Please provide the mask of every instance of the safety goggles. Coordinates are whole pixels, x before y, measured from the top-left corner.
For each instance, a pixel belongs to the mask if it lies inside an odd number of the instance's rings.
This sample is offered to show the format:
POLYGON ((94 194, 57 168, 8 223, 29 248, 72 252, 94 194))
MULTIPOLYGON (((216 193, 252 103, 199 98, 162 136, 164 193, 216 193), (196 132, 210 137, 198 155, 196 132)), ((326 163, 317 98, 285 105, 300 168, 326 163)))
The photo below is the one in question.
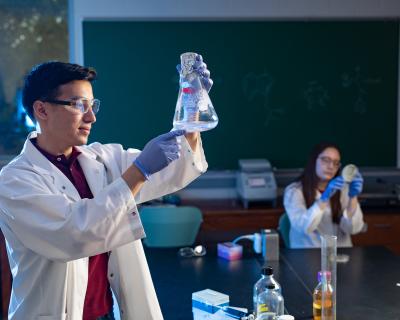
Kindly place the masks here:
POLYGON ((80 98, 82 99, 68 100, 47 99, 43 101, 45 102, 65 106, 69 106, 73 109, 78 111, 84 114, 88 112, 91 107, 93 113, 96 114, 98 113, 100 106, 100 100, 98 99, 86 99, 80 98))
POLYGON ((204 256, 206 253, 206 249, 204 246, 200 245, 197 246, 193 248, 189 247, 184 247, 179 249, 178 254, 181 257, 189 258, 190 257, 197 257, 204 256))

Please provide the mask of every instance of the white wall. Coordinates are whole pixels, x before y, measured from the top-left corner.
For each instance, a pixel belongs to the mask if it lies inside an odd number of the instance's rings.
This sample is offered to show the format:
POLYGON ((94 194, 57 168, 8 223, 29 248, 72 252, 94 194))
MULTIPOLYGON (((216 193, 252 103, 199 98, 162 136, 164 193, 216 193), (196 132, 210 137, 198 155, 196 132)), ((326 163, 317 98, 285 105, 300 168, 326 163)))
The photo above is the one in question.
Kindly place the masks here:
MULTIPOLYGON (((260 19, 265 20, 318 19, 372 19, 377 18, 400 19, 400 0, 204 0, 200 1, 188 0, 69 0, 70 61, 84 65, 83 52, 82 25, 83 20, 97 20, 114 19, 119 20, 136 19, 145 20, 149 19, 154 20, 204 19, 217 20, 241 19, 246 20, 260 19)), ((400 167, 400 89, 399 87, 398 104, 397 166, 400 167)), ((399 80, 400 78, 400 62, 399 64, 399 80)))

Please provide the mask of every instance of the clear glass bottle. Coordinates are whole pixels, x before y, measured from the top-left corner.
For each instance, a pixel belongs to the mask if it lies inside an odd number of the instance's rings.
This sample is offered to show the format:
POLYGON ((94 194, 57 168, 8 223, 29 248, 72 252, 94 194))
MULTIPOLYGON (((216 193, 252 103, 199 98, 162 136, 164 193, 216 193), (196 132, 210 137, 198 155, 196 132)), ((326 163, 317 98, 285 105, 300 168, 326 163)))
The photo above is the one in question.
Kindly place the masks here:
POLYGON ((196 60, 197 53, 188 52, 181 55, 180 87, 177 101, 173 123, 173 127, 176 129, 184 129, 188 132, 201 131, 209 130, 215 128, 218 123, 218 118, 208 94, 198 74, 192 70, 196 60))
POLYGON ((260 293, 264 292, 269 284, 273 284, 274 286, 274 290, 278 291, 279 294, 281 294, 281 287, 278 282, 277 282, 273 276, 273 267, 269 266, 267 267, 262 268, 261 273, 261 277, 255 284, 253 290, 253 297, 254 309, 256 313, 257 311, 257 300, 260 293))
POLYGON ((284 300, 281 294, 276 290, 275 285, 271 283, 272 284, 268 284, 266 290, 262 292, 258 295, 257 302, 257 319, 261 320, 275 320, 279 316, 284 314, 284 300))
POLYGON ((318 274, 318 284, 314 290, 313 295, 313 320, 333 320, 334 318, 333 307, 334 305, 332 297, 333 293, 333 289, 331 285, 331 273, 328 271, 319 271, 318 274))

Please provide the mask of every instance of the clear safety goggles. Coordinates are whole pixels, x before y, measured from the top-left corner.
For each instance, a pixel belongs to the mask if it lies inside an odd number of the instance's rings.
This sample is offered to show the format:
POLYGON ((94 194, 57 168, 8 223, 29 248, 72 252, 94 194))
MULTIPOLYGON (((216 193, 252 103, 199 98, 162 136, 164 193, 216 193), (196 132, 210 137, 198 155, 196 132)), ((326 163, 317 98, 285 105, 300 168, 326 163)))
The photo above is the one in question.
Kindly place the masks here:
POLYGON ((85 99, 81 98, 79 99, 71 100, 67 100, 47 99, 43 101, 46 102, 58 105, 64 106, 68 106, 72 109, 78 111, 83 114, 87 113, 91 107, 93 114, 97 114, 100 108, 100 100, 98 99, 85 99))
POLYGON ((181 257, 189 258, 190 257, 198 257, 203 256, 206 254, 206 250, 205 246, 199 245, 193 248, 189 247, 184 247, 179 249, 178 254, 181 257))

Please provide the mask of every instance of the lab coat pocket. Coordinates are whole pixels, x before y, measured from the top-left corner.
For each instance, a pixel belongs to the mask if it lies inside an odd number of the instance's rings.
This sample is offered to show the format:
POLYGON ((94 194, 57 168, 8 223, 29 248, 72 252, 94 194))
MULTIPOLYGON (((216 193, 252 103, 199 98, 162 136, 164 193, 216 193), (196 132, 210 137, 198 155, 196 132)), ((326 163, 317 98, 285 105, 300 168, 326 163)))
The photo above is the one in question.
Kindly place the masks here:
POLYGON ((67 315, 65 312, 64 314, 58 315, 60 316, 50 315, 40 315, 36 318, 39 320, 68 320, 67 315))

